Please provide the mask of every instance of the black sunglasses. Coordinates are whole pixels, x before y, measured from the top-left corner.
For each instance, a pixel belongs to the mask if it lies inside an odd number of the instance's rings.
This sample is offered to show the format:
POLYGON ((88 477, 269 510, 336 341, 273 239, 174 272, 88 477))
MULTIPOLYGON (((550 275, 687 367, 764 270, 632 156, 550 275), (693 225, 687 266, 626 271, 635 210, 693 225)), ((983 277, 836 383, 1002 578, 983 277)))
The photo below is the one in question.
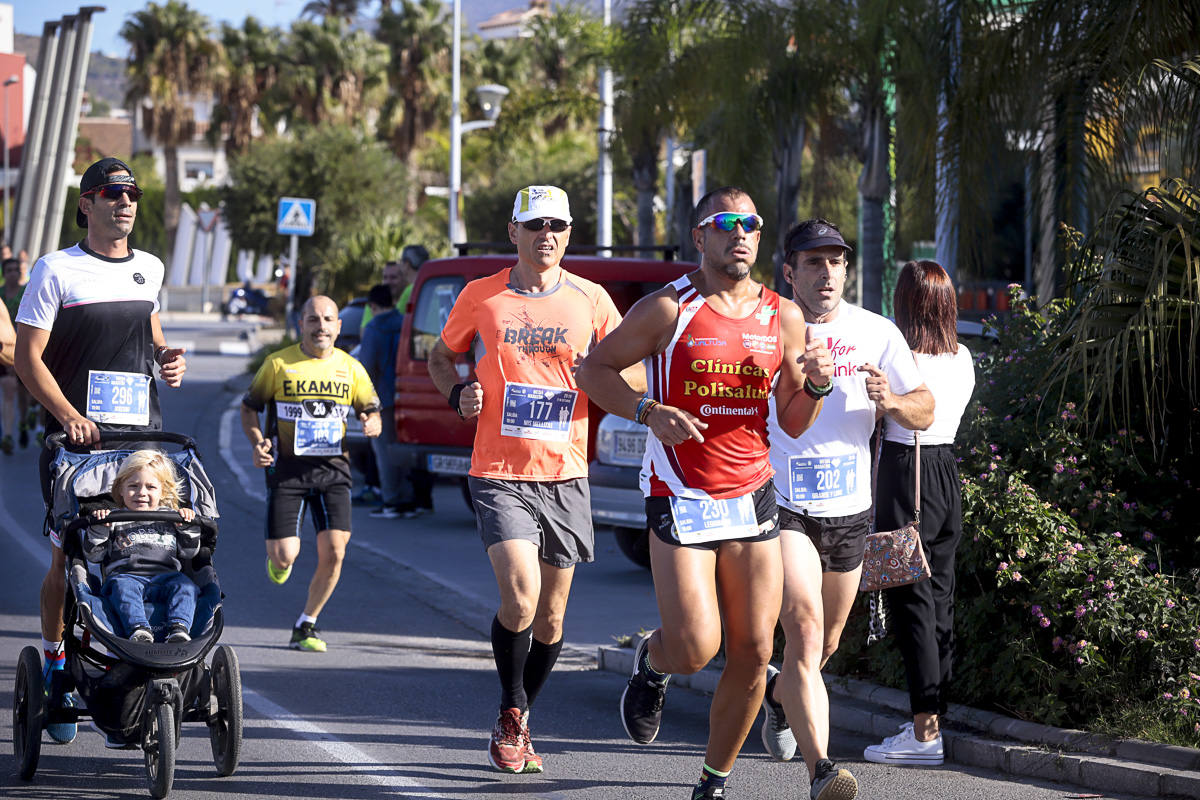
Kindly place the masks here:
POLYGON ((138 187, 128 184, 109 184, 84 193, 84 197, 91 194, 98 194, 108 200, 115 200, 119 198, 123 195, 128 195, 131 202, 138 202, 144 194, 138 187))
POLYGON ((525 229, 534 232, 539 232, 548 226, 551 231, 555 233, 560 233, 565 231, 571 224, 561 219, 531 219, 520 223, 525 229))

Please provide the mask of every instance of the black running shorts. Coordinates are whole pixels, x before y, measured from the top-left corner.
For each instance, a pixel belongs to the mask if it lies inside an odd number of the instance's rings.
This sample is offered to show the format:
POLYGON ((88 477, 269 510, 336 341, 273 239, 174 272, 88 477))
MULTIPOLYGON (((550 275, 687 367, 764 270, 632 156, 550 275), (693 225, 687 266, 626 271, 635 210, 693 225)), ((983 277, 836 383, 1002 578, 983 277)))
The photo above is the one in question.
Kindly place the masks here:
POLYGON ((266 533, 267 539, 281 539, 300 535, 305 511, 309 512, 316 530, 351 530, 351 480, 346 469, 345 474, 335 465, 322 465, 316 469, 288 463, 292 459, 282 459, 278 470, 268 470, 268 507, 266 533))
POLYGON ((823 572, 847 573, 857 569, 863 562, 865 550, 865 540, 870 524, 870 509, 853 515, 834 517, 815 517, 805 514, 799 514, 786 508, 781 508, 781 529, 802 532, 811 539, 819 554, 823 572))
MULTIPOLYGON (((644 498, 648 525, 657 537, 667 544, 705 550, 717 550, 722 541, 716 541, 683 545, 678 541, 670 505, 670 498, 653 496, 644 498)), ((769 480, 753 493, 755 511, 760 533, 756 536, 726 541, 754 542, 771 540, 778 537, 780 529, 779 522, 779 508, 777 504, 773 480, 769 480)))

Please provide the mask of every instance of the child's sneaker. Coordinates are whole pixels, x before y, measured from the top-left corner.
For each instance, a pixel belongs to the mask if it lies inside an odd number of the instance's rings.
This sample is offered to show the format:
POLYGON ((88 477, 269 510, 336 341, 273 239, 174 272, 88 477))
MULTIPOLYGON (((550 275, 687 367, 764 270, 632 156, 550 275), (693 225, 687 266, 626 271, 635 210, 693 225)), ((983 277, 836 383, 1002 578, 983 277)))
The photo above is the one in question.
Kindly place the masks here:
POLYGON ((104 737, 104 744, 107 749, 138 749, 137 742, 127 742, 123 739, 113 734, 107 733, 100 729, 94 721, 89 724, 90 729, 104 737))
POLYGON ((327 645, 318 635, 318 631, 314 623, 304 622, 294 628, 289 646, 292 649, 323 653, 327 651, 327 645))
POLYGON ((152 632, 148 627, 142 626, 136 626, 128 638, 131 641, 142 643, 153 643, 154 639, 152 632))
POLYGON ((175 623, 168 628, 168 633, 166 638, 166 642, 171 643, 183 643, 191 641, 189 631, 187 626, 181 623, 175 623))

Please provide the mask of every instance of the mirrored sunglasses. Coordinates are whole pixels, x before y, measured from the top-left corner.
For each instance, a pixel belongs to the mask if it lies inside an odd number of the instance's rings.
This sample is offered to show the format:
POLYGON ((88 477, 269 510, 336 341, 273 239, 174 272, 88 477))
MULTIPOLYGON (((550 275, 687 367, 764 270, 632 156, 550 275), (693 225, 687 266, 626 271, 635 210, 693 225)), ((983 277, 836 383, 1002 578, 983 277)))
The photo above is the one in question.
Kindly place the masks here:
POLYGON ((85 195, 96 194, 109 200, 115 200, 119 198, 123 195, 128 195, 130 200, 133 202, 139 201, 143 195, 143 191, 137 187, 129 184, 109 184, 97 188, 85 193, 85 195))
POLYGON ((760 230, 764 223, 763 219, 756 214, 752 214, 728 212, 721 212, 711 215, 700 221, 696 227, 701 228, 711 224, 720 231, 731 232, 740 223, 744 231, 748 233, 760 230))
POLYGON ((520 223, 525 229, 534 232, 539 232, 548 226, 552 232, 557 233, 564 232, 571 224, 561 219, 531 219, 520 223))

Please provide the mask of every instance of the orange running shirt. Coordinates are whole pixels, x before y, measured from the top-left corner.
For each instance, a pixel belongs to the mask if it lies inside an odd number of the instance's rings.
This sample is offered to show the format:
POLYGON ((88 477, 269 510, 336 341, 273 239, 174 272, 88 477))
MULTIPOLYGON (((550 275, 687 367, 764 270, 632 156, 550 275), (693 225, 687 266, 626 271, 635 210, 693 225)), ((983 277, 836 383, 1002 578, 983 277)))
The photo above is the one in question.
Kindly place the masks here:
POLYGON ((485 478, 536 481, 555 481, 587 477, 588 401, 576 385, 573 369, 578 359, 619 324, 621 317, 608 293, 599 285, 562 270, 560 283, 544 293, 522 293, 510 287, 510 267, 492 276, 470 281, 458 296, 441 334, 444 344, 457 354, 466 352, 478 334, 485 352, 476 367, 477 378, 483 388, 484 400, 476 431, 470 475, 485 478))

